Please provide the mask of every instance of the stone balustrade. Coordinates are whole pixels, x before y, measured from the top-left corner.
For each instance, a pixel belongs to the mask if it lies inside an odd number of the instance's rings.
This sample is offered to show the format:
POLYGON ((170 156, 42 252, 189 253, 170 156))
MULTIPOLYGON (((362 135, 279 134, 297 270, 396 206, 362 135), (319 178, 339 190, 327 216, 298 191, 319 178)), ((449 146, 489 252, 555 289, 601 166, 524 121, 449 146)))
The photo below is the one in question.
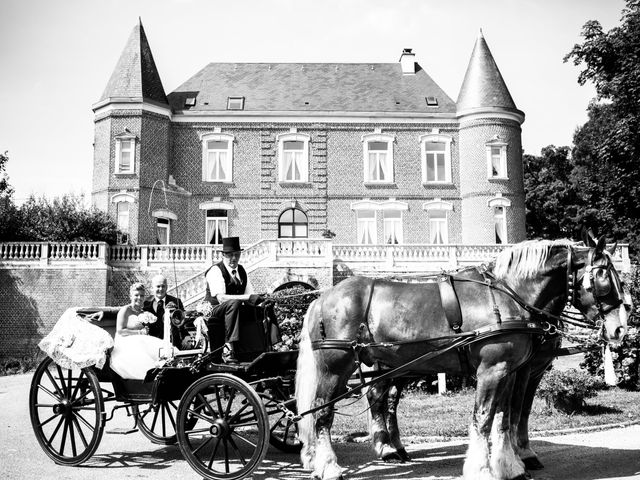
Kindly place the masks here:
MULTIPOLYGON (((318 266, 344 265, 356 272, 368 271, 411 272, 420 273, 462 267, 490 260, 507 246, 501 245, 369 245, 337 244, 325 239, 279 239, 265 240, 244 247, 242 262, 249 272, 262 266, 267 267, 277 265, 291 267, 313 263, 318 266)), ((0 265, 31 263, 45 265, 86 262, 124 268, 152 268, 178 264, 202 269, 222 259, 218 246, 197 244, 173 245, 120 245, 110 246, 102 242, 0 242, 0 265)), ((614 262, 619 270, 625 272, 631 271, 627 244, 619 244, 614 255, 614 262)))

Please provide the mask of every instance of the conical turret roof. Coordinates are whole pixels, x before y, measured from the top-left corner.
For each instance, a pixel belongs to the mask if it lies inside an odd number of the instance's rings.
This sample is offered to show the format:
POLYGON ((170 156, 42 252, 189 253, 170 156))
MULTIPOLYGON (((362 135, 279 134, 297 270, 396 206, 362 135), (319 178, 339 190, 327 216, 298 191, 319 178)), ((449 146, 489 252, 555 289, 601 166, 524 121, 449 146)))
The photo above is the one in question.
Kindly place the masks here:
POLYGON ((158 72, 156 67, 150 47, 140 20, 131 33, 124 49, 101 97, 100 101, 119 97, 140 98, 168 105, 167 98, 158 72))
POLYGON ((473 50, 471 57, 460 91, 457 102, 458 113, 490 107, 517 110, 516 106, 490 51, 481 30, 473 50))

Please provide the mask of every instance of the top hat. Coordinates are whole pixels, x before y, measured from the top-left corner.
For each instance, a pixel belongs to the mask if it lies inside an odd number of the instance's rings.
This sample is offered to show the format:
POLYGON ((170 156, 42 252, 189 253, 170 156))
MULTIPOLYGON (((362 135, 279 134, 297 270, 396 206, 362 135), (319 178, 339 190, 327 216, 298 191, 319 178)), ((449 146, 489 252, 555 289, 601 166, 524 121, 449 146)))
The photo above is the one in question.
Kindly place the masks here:
POLYGON ((222 239, 222 243, 223 247, 222 249, 222 253, 226 253, 241 252, 239 237, 228 237, 222 239))

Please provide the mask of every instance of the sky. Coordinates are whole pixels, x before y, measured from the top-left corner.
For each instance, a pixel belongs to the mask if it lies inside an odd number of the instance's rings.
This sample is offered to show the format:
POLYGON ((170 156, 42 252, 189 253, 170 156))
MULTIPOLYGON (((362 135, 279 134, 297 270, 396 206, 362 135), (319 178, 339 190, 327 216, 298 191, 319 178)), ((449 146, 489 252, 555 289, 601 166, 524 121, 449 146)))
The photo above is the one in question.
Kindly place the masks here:
POLYGON ((581 38, 581 28, 587 20, 599 20, 606 31, 619 24, 625 0, 158 0, 0 0, 0 152, 8 152, 7 172, 18 204, 32 194, 51 198, 68 193, 90 195, 93 158, 94 117, 92 107, 99 99, 133 28, 141 17, 167 95, 210 62, 326 62, 397 63, 403 48, 413 48, 417 61, 454 101, 457 97, 480 28, 518 108, 526 113, 522 136, 524 152, 536 155, 547 145, 571 145, 574 131, 587 120, 586 108, 596 93, 592 85, 578 86, 577 79, 580 69, 562 59, 581 38))

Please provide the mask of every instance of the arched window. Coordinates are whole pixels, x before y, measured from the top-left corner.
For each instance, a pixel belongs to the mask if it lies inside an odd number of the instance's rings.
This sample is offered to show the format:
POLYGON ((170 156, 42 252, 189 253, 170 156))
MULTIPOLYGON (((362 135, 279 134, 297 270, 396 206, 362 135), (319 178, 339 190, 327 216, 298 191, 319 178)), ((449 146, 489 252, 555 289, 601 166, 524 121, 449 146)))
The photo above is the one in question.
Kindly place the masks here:
POLYGON ((308 221, 307 216, 303 211, 296 208, 291 208, 284 211, 280 216, 278 223, 278 238, 306 238, 308 235, 308 221))

